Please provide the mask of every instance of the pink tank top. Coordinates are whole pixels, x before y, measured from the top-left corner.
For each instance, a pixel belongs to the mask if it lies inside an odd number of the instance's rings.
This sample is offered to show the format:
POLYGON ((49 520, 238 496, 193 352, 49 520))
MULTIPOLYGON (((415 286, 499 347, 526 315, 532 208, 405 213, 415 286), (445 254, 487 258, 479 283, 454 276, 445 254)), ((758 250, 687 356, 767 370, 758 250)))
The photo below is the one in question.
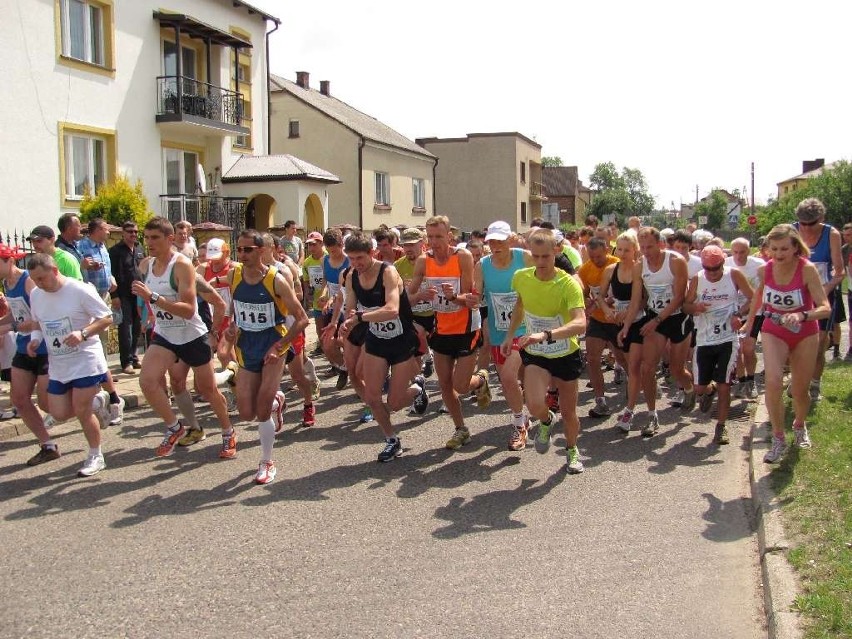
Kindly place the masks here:
MULTIPOLYGON (((763 298, 763 310, 766 317, 764 324, 764 331, 781 336, 795 334, 791 330, 780 324, 780 315, 794 312, 811 311, 814 307, 813 299, 804 281, 803 273, 804 265, 807 261, 804 257, 799 257, 795 272, 790 282, 783 285, 776 282, 774 278, 774 260, 770 260, 766 263, 765 270, 763 298)), ((808 320, 800 325, 795 333, 799 338, 820 332, 817 320, 808 320)))

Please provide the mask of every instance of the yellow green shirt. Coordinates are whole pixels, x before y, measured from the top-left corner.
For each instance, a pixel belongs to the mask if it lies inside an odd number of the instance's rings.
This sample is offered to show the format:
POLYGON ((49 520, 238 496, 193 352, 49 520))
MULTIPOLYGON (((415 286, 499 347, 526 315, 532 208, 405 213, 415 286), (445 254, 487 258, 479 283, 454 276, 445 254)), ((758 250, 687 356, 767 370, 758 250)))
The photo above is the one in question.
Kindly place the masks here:
MULTIPOLYGON (((516 291, 523 304, 524 318, 528 334, 552 330, 569 322, 574 308, 584 308, 583 290, 573 277, 558 268, 550 281, 541 281, 535 275, 535 266, 517 270, 512 279, 512 289, 516 291)), ((561 357, 571 354, 579 349, 579 339, 575 336, 565 339, 557 340, 552 344, 536 344, 525 347, 526 351, 533 355, 550 358, 561 357)))
MULTIPOLYGON (((394 262, 394 266, 405 283, 413 278, 415 262, 411 261, 405 256, 394 262)), ((412 310, 415 315, 422 316, 430 316, 435 313, 430 302, 424 301, 416 304, 412 304, 412 310)), ((420 289, 428 287, 425 277, 420 289)))
POLYGON ((312 306, 313 310, 322 310, 319 303, 325 284, 322 265, 322 258, 318 259, 308 255, 304 260, 302 270, 302 278, 313 291, 313 302, 312 306))

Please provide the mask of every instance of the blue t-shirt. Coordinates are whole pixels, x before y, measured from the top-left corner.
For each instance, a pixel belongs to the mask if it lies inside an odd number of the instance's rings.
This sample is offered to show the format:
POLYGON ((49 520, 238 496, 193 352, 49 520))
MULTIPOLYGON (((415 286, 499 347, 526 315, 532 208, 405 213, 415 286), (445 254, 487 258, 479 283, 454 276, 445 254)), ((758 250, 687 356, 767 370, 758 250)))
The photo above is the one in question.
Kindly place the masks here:
MULTIPOLYGON (((30 297, 26 290, 26 282, 29 278, 29 273, 25 270, 15 286, 7 288, 6 293, 6 297, 14 320, 18 322, 28 321, 32 319, 30 307, 30 297)), ((19 332, 16 336, 16 348, 18 353, 26 354, 27 350, 27 346, 30 340, 30 333, 24 334, 19 332)), ((47 355, 47 349, 46 340, 43 339, 36 352, 39 355, 47 355)))
MULTIPOLYGON (((483 257, 480 262, 483 274, 484 300, 489 308, 488 317, 489 338, 492 345, 500 345, 505 338, 511 319, 511 313, 518 295, 511 287, 512 279, 515 272, 525 267, 524 256, 524 250, 515 247, 511 251, 511 260, 508 266, 502 269, 494 268, 491 255, 483 257)), ((526 333, 523 322, 514 334, 516 338, 526 333)))

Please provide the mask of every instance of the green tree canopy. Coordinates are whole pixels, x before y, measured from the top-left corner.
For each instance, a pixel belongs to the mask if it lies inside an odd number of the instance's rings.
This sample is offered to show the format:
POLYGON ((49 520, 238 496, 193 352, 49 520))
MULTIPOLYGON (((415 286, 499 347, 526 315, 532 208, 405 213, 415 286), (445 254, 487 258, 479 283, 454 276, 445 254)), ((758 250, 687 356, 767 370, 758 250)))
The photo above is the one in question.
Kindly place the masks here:
POLYGON ((98 217, 113 225, 120 226, 127 221, 134 221, 141 229, 153 216, 143 190, 142 180, 138 180, 133 185, 125 175, 117 175, 113 181, 101 185, 94 196, 87 191, 81 203, 80 210, 80 218, 83 223, 98 217))
POLYGON ((615 214, 619 222, 623 223, 626 218, 633 215, 642 216, 647 215, 654 209, 655 203, 654 198, 648 192, 647 183, 641 171, 630 167, 624 167, 620 173, 612 162, 606 162, 597 164, 589 179, 591 186, 598 191, 587 210, 587 214, 593 214, 600 218, 606 215, 615 214))
POLYGON ((722 194, 719 189, 713 189, 709 196, 696 204, 694 208, 694 212, 696 219, 703 216, 707 216, 707 222, 702 226, 709 230, 717 230, 725 227, 727 221, 728 201, 722 194))
POLYGON ((563 162, 560 156, 545 156, 541 158, 541 162, 542 166, 548 167, 552 167, 563 166, 563 162))

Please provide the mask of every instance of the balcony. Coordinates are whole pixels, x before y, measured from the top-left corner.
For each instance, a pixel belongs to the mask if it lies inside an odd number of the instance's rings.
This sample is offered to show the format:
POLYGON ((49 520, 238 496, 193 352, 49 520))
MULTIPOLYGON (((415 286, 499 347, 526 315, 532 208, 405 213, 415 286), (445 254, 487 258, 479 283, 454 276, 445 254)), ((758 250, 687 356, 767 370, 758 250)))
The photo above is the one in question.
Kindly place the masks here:
POLYGON ((188 221, 194 226, 207 222, 223 225, 229 227, 232 238, 232 246, 236 246, 236 238, 243 229, 245 209, 247 200, 243 197, 223 197, 212 195, 173 194, 160 196, 161 215, 167 218, 173 223, 182 220, 188 221))
POLYGON ((539 201, 537 202, 546 201, 548 199, 545 194, 543 188, 543 184, 540 182, 531 182, 529 189, 529 196, 531 201, 539 201))
POLYGON ((165 127, 195 134, 203 133, 197 127, 204 127, 203 135, 234 136, 246 136, 250 134, 250 129, 243 125, 243 115, 244 103, 242 94, 184 76, 159 76, 157 80, 157 108, 156 121, 165 127))

